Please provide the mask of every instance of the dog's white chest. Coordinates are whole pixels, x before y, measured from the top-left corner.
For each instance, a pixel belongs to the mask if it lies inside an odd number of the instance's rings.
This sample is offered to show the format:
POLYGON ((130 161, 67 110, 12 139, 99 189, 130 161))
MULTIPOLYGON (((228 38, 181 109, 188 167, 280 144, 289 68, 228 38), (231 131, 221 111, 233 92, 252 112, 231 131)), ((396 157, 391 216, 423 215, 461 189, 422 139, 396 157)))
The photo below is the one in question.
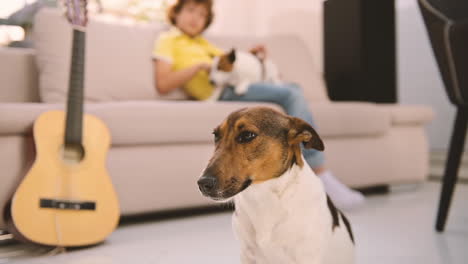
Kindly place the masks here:
MULTIPOLYGON (((270 264, 279 263, 331 263, 335 264, 353 263, 353 261, 341 262, 329 258, 329 249, 334 239, 334 235, 340 232, 332 232, 332 220, 327 204, 326 196, 320 181, 307 165, 302 169, 295 165, 293 168, 279 178, 251 186, 235 197, 236 210, 233 216, 233 228, 241 245, 241 255, 242 263, 266 263, 270 264)), ((344 237, 345 247, 352 246, 351 241, 347 241, 344 237)))

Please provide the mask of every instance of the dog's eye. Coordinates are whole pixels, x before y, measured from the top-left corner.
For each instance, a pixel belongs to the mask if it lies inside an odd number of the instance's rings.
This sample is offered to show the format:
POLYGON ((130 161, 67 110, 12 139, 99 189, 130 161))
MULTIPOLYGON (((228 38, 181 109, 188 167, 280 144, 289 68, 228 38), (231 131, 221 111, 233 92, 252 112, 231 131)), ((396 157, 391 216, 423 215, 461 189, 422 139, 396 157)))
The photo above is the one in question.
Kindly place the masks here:
POLYGON ((246 143, 250 142, 254 139, 255 139, 257 135, 255 133, 248 131, 244 131, 236 139, 238 143, 246 143))
POLYGON ((214 135, 214 141, 217 142, 219 141, 220 137, 219 133, 216 129, 212 134, 214 135))

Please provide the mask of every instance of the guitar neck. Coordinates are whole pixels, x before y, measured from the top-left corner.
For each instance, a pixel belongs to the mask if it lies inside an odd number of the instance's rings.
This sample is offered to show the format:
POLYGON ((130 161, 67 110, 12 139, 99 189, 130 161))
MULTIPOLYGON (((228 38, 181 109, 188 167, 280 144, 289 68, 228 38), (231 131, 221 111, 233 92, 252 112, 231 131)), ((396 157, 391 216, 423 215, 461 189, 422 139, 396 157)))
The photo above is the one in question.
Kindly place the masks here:
POLYGON ((80 145, 82 141, 83 106, 83 101, 84 73, 85 51, 85 32, 77 29, 73 29, 72 55, 71 66, 71 71, 69 81, 69 86, 67 104, 66 124, 65 133, 65 146, 76 145, 80 145))

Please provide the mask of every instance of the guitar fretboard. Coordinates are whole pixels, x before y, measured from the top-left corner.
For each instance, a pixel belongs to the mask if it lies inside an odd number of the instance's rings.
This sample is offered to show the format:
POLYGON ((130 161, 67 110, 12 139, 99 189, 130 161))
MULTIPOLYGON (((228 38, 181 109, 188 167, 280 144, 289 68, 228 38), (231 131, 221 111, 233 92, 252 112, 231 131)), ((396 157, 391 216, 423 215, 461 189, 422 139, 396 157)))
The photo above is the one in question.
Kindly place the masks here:
POLYGON ((84 66, 85 44, 85 32, 75 29, 73 31, 72 53, 71 66, 71 70, 69 82, 69 87, 67 105, 66 125, 65 132, 65 146, 80 145, 82 141, 82 131, 83 109, 83 97, 84 75, 84 66))

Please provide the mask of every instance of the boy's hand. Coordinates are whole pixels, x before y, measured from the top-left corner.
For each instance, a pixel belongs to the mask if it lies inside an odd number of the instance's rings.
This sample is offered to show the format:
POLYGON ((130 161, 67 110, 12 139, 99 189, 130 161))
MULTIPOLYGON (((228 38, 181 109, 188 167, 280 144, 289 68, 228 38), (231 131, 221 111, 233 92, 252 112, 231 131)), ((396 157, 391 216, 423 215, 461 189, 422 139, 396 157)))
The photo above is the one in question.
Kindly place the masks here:
POLYGON ((201 71, 204 70, 208 72, 209 73, 210 73, 212 65, 209 63, 200 63, 196 65, 197 69, 197 71, 201 71))

